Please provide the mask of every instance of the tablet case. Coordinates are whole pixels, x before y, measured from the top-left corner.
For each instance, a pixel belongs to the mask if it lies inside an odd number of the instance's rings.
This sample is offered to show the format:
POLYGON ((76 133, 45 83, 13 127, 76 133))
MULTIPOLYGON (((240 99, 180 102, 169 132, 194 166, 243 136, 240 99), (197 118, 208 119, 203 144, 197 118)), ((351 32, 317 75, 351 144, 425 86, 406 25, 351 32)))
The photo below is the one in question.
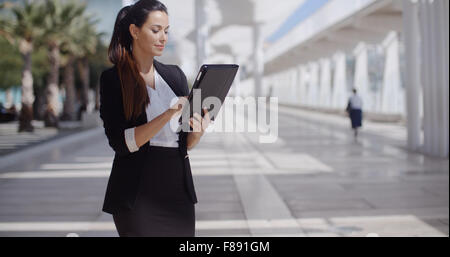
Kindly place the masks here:
MULTIPOLYGON (((233 64, 212 64, 210 65, 203 65, 200 69, 188 98, 189 102, 189 110, 186 105, 180 118, 180 123, 183 123, 182 118, 187 116, 187 111, 190 111, 189 117, 192 117, 194 112, 194 93, 197 93, 196 97, 199 97, 198 92, 193 89, 201 89, 201 108, 207 108, 211 119, 214 121, 217 116, 232 85, 238 70, 240 66, 233 64), (204 100, 209 97, 217 97, 220 101, 220 106, 205 106, 204 100)), ((203 110, 195 110, 196 112, 201 111, 202 116, 204 116, 203 110)))

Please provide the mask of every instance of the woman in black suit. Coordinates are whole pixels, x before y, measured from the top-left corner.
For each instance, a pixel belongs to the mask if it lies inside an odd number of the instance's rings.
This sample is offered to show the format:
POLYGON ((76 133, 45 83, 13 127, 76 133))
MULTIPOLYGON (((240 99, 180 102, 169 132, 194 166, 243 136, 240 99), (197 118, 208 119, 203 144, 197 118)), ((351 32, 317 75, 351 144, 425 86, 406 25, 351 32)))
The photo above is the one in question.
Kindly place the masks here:
POLYGON ((103 211, 112 214, 119 236, 195 236, 195 211, 194 206, 197 202, 187 151, 197 145, 210 123, 209 115, 206 110, 204 118, 197 114, 190 121, 191 128, 195 132, 179 130, 178 118, 185 103, 189 92, 186 77, 178 66, 162 64, 154 60, 154 56, 161 56, 168 37, 169 20, 167 8, 157 0, 140 0, 132 6, 124 7, 118 14, 108 54, 113 66, 101 74, 100 112, 109 144, 115 152, 115 156, 106 192, 103 211))

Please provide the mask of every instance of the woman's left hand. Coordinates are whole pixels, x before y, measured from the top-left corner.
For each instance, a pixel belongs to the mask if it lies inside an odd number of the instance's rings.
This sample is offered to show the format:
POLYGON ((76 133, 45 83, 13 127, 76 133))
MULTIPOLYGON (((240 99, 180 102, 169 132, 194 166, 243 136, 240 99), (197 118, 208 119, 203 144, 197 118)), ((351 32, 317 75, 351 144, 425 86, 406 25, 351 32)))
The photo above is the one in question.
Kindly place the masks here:
POLYGON ((205 131, 209 126, 211 122, 210 116, 208 110, 205 108, 203 109, 205 114, 203 118, 202 118, 200 114, 196 113, 194 113, 194 118, 193 116, 190 120, 190 125, 193 129, 193 134, 198 137, 202 137, 205 131))

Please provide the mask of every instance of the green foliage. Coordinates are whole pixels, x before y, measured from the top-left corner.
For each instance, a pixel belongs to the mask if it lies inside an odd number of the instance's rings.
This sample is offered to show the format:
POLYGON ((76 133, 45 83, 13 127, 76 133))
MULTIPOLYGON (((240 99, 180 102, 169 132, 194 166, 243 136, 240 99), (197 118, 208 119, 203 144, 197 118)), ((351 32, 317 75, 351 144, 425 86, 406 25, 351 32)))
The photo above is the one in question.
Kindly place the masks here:
MULTIPOLYGON (((0 88, 5 89, 14 86, 20 86, 23 66, 23 61, 21 55, 16 47, 13 46, 3 38, 0 36, 0 55, 3 58, 0 58, 0 88)), ((41 48, 32 52, 32 72, 34 80, 34 88, 43 88, 45 85, 45 78, 49 71, 48 58, 46 49, 41 48)))
POLYGON ((83 2, 72 0, 68 1, 56 0, 46 0, 44 5, 46 10, 44 17, 44 36, 38 42, 47 45, 55 45, 59 47, 66 41, 70 40, 70 37, 68 31, 72 29, 76 25, 77 19, 83 16, 86 9, 86 4, 83 2))
POLYGON ((107 52, 108 48, 107 46, 102 43, 100 41, 95 52, 95 54, 89 56, 90 72, 90 86, 91 88, 95 88, 99 82, 100 76, 102 71, 104 71, 107 67, 111 66, 111 64, 108 60, 107 52))
POLYGON ((63 60, 69 55, 79 58, 88 58, 91 71, 90 77, 91 87, 95 86, 101 73, 109 64, 107 58, 107 47, 100 40, 102 34, 97 32, 96 26, 99 21, 85 14, 86 1, 66 0, 51 0, 29 1, 2 2, 0 5, 0 88, 6 88, 21 84, 21 76, 24 63, 21 54, 28 51, 32 53, 32 71, 35 90, 42 90, 45 86, 46 78, 50 70, 48 56, 49 45, 57 44, 60 48, 63 60), (23 48, 21 42, 29 42, 33 48, 23 48))
POLYGON ((5 9, 5 11, 9 10, 9 12, 3 12, 1 18, 1 22, 3 27, 2 31, 5 37, 9 38, 11 41, 15 40, 15 44, 19 44, 21 40, 25 40, 30 42, 37 38, 42 37, 44 32, 43 27, 45 8, 41 3, 35 3, 27 1, 8 5, 10 9, 5 9))
POLYGON ((21 77, 23 62, 20 54, 16 47, 13 46, 7 41, 4 38, 0 37, 0 87, 2 89, 6 89, 13 86, 17 86, 21 84, 21 77))
POLYGON ((46 84, 46 80, 47 76, 50 71, 50 68, 48 58, 48 54, 47 49, 43 48, 38 48, 40 49, 35 49, 35 51, 33 51, 32 58, 32 72, 34 80, 34 88, 36 91, 45 89, 46 84))

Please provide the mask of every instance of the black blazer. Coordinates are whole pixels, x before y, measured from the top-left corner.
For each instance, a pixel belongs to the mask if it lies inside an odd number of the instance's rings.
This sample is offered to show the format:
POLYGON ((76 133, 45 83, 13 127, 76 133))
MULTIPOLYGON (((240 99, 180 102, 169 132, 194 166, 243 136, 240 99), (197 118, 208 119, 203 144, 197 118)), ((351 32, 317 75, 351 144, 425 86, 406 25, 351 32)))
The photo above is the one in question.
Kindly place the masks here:
MULTIPOLYGON (((148 153, 150 146, 149 142, 144 145, 135 153, 130 153, 125 142, 124 131, 127 129, 140 126, 148 122, 145 107, 140 116, 134 121, 127 121, 124 113, 121 86, 117 68, 115 66, 101 73, 100 84, 100 116, 103 121, 105 131, 109 144, 115 152, 115 155, 103 205, 103 211, 112 214, 114 214, 121 210, 128 210, 132 208, 136 199, 141 174, 144 168, 149 166, 146 156, 148 153)), ((186 76, 178 66, 172 65, 165 65, 154 60, 154 67, 171 88, 177 97, 188 96, 189 92, 186 76)), ((197 203, 197 199, 194 186, 189 159, 187 153, 187 132, 179 132, 179 149, 180 155, 184 160, 185 182, 188 192, 193 203, 197 203)))

